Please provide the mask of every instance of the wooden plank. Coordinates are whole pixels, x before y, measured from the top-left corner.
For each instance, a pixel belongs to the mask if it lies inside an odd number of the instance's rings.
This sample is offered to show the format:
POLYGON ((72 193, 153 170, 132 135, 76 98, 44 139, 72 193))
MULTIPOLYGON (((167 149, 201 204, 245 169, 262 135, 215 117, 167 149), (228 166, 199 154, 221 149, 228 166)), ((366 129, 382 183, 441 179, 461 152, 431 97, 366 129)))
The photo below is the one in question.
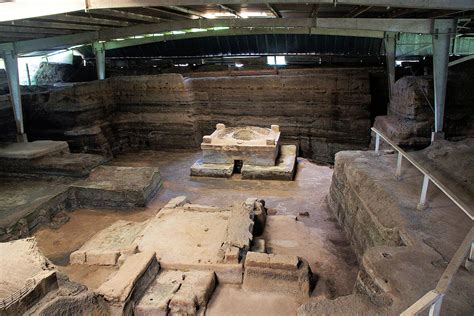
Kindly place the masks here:
POLYGON ((428 308, 435 302, 440 298, 441 294, 437 293, 436 291, 432 290, 427 293, 407 309, 400 314, 400 316, 413 316, 417 315, 428 308))
POLYGON ((471 248, 471 244, 474 239, 474 228, 473 226, 466 236, 461 245, 456 252, 443 273, 435 289, 439 293, 443 294, 447 292, 454 276, 460 267, 464 262, 471 248))

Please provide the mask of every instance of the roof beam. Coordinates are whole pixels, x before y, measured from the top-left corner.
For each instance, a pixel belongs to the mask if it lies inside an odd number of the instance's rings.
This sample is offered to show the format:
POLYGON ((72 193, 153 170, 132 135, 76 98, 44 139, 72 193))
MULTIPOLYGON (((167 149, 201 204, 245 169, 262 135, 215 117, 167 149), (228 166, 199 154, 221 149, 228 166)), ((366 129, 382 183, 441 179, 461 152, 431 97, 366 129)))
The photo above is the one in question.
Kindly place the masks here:
POLYGON ((131 25, 131 23, 123 21, 114 20, 98 18, 90 17, 78 16, 67 14, 63 15, 47 16, 39 18, 42 20, 46 20, 62 22, 75 23, 87 24, 91 25, 110 26, 118 26, 122 27, 131 25))
POLYGON ((218 4, 219 7, 224 10, 234 15, 235 16, 240 18, 241 17, 239 13, 235 10, 227 6, 222 4, 218 4))
MULTIPOLYGON (((400 32, 430 34, 433 30, 433 22, 437 20, 423 19, 373 19, 369 18, 365 19, 340 18, 296 19, 272 19, 251 18, 247 19, 208 19, 188 20, 139 25, 120 28, 108 28, 98 31, 59 36, 35 40, 23 41, 13 43, 18 54, 28 53, 33 51, 91 43, 97 41, 105 41, 120 38, 126 38, 132 36, 167 32, 171 31, 196 28, 202 28, 225 27, 233 29, 236 28, 261 28, 265 29, 266 33, 272 33, 272 30, 282 28, 298 28, 305 29, 308 34, 313 29, 349 30, 388 32, 400 32)), ((3 43, 0 47, 0 53, 6 47, 3 43)))
POLYGON ((35 20, 24 20, 20 21, 2 22, 1 25, 6 25, 30 27, 34 27, 47 28, 56 29, 77 30, 88 31, 99 30, 100 26, 76 24, 57 22, 51 22, 35 20))
POLYGON ((280 12, 274 5, 267 3, 267 7, 272 13, 276 18, 282 18, 282 16, 280 12))
POLYGON ((448 67, 454 66, 461 63, 468 61, 472 59, 474 59, 474 55, 469 55, 464 57, 463 57, 454 61, 449 62, 448 66, 450 66, 448 67))
POLYGON ((124 19, 128 20, 132 20, 144 22, 148 22, 153 23, 160 22, 161 20, 160 18, 146 15, 129 12, 117 10, 107 9, 103 9, 99 10, 90 10, 87 12, 97 15, 105 16, 124 19))
MULTIPOLYGON (((164 14, 177 17, 180 18, 182 18, 187 15, 184 14, 179 12, 174 12, 169 10, 157 8, 147 7, 146 9, 150 11, 156 12, 157 13, 164 14)), ((167 19, 163 19, 166 20, 171 21, 173 20, 167 19)))
MULTIPOLYGON (((7 21, 45 16, 77 11, 82 11, 96 9, 124 8, 139 7, 168 6, 216 5, 219 4, 225 5, 240 4, 243 0, 113 0, 66 0, 17 0, 13 2, 6 2, 0 3, 0 21, 7 21)), ((290 4, 294 3, 334 5, 335 2, 339 5, 354 5, 388 7, 427 9, 458 10, 474 10, 474 1, 470 0, 425 0, 421 1, 405 0, 337 0, 337 3, 333 0, 249 0, 244 3, 261 4, 271 3, 290 4)))
POLYGON ((33 32, 29 33, 19 32, 1 32, 0 35, 0 39, 5 37, 6 38, 10 38, 27 39, 31 39, 43 37, 48 36, 45 34, 40 34, 33 32))
POLYGON ((359 6, 349 12, 346 16, 347 17, 355 18, 366 12, 372 8, 371 6, 363 7, 365 6, 359 6))
POLYGON ((60 35, 71 34, 71 31, 67 30, 55 29, 48 28, 28 27, 23 27, 7 25, 0 25, 0 39, 2 36, 4 31, 5 32, 30 33, 44 34, 55 35, 60 35))
POLYGON ((318 15, 320 9, 320 5, 319 4, 315 4, 315 6, 314 4, 312 10, 310 14, 310 18, 316 18, 318 15))
POLYGON ((203 13, 193 10, 178 6, 169 6, 170 9, 187 14, 188 15, 195 16, 201 18, 206 18, 203 14, 203 13))
MULTIPOLYGON (((195 38, 228 36, 243 35, 258 35, 269 34, 265 29, 253 29, 247 28, 245 29, 232 29, 207 32, 202 32, 179 34, 173 34, 156 37, 148 37, 133 39, 126 39, 122 41, 111 41, 104 43, 105 50, 108 50, 133 46, 153 43, 195 38)), ((309 29, 295 28, 289 29, 275 29, 271 31, 271 34, 304 34, 323 35, 346 36, 380 38, 384 38, 384 32, 374 31, 341 30, 311 28, 309 29)))

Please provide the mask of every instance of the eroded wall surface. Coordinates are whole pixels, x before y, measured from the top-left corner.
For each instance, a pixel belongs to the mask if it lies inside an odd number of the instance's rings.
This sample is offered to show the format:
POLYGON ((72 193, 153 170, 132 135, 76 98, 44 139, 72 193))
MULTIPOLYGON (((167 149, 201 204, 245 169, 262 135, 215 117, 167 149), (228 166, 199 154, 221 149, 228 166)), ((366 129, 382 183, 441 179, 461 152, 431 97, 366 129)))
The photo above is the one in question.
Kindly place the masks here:
MULTIPOLYGON (((423 77, 407 76, 400 79, 395 83, 393 95, 388 107, 388 114, 384 116, 378 116, 375 121, 374 126, 399 145, 404 147, 419 148, 428 146, 431 141, 431 133, 434 129, 433 78, 428 76, 423 77)), ((467 137, 474 137, 474 93, 472 93, 472 83, 474 79, 474 63, 467 63, 449 69, 448 81, 443 130, 448 140, 461 140, 467 137)))
POLYGON ((50 139, 67 140, 72 151, 111 155, 115 153, 143 149, 159 150, 199 148, 202 136, 213 132, 216 123, 223 123, 230 126, 253 125, 267 127, 274 123, 280 125, 284 143, 299 144, 300 155, 323 162, 332 162, 336 151, 367 148, 370 138, 369 134, 370 122, 369 106, 371 101, 368 69, 344 69, 283 70, 276 74, 254 72, 243 76, 230 76, 223 72, 185 78, 178 74, 118 77, 100 81, 77 84, 52 91, 23 95, 26 126, 29 139, 50 139))

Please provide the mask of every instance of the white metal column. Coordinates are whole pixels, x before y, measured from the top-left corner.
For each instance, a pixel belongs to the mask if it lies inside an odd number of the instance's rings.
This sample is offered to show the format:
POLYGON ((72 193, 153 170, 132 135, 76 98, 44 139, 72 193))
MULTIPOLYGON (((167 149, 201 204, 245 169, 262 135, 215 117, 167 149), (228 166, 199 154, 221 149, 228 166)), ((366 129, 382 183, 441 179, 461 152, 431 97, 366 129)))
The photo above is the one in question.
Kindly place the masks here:
POLYGON ((471 241, 471 246, 468 254, 466 260, 465 264, 465 268, 469 271, 474 272, 474 241, 471 241))
POLYGON ((97 42, 93 44, 93 47, 96 60, 96 64, 97 76, 99 80, 104 80, 105 78, 105 48, 103 43, 97 43, 97 42))
POLYGON ((21 95, 21 91, 19 79, 18 66, 18 60, 16 54, 12 51, 3 53, 3 57, 6 69, 9 88, 10 94, 10 98, 14 114, 17 132, 17 142, 27 142, 27 137, 24 130, 24 124, 22 108, 21 95))
POLYGON ((435 130, 432 136, 432 141, 439 139, 444 139, 443 126, 447 81, 448 72, 449 54, 452 34, 456 33, 456 23, 451 20, 434 20, 434 32, 432 37, 433 47, 433 68, 434 86, 435 120, 434 124, 435 130))
POLYGON ((389 92, 390 99, 391 99, 394 85, 395 83, 395 74, 396 52, 396 39, 397 33, 391 32, 386 32, 385 34, 384 43, 386 55, 387 72, 388 76, 389 92))

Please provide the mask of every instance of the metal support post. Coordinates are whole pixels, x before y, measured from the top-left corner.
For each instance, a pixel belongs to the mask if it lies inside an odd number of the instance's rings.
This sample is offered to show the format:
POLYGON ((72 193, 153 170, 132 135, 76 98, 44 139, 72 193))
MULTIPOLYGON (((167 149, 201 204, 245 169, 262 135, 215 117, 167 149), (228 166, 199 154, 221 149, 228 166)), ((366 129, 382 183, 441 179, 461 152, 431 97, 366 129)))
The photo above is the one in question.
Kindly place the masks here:
POLYGON ((399 180, 401 177, 401 173, 402 161, 403 157, 401 153, 399 152, 398 151, 397 166, 396 171, 396 175, 395 175, 397 180, 399 180))
POLYGON ((441 295, 431 306, 429 312, 429 316, 439 316, 440 314, 441 307, 443 300, 443 295, 441 295))
POLYGON ((10 98, 13 109, 15 120, 17 132, 17 142, 27 142, 27 135, 25 134, 22 108, 21 93, 21 89, 19 79, 18 64, 18 60, 16 54, 12 51, 8 51, 10 52, 5 52, 3 56, 6 69, 9 88, 10 94, 10 98))
POLYGON ((470 250, 466 259, 465 266, 465 268, 469 271, 474 272, 474 239, 472 242, 471 240, 471 245, 470 250))
POLYGON ((93 44, 93 48, 96 60, 96 64, 97 76, 98 80, 104 80, 105 78, 105 48, 103 43, 99 43, 97 42, 93 44))
POLYGON ((378 153, 379 153, 380 141, 380 136, 377 132, 376 134, 375 147, 375 152, 378 153))
POLYGON ((432 142, 440 139, 444 139, 443 126, 447 82, 449 58, 452 34, 456 32, 456 24, 451 20, 434 20, 434 33, 432 37, 433 49, 433 66, 435 113, 434 132, 432 135, 432 142))
POLYGON ((396 39, 397 33, 391 32, 386 32, 385 34, 384 41, 386 56, 387 72, 388 76, 389 92, 390 99, 392 98, 392 94, 394 90, 395 78, 395 74, 396 52, 396 39))
POLYGON ((418 210, 424 210, 426 207, 426 199, 429 181, 429 177, 426 175, 424 175, 421 194, 419 203, 417 207, 418 210))

